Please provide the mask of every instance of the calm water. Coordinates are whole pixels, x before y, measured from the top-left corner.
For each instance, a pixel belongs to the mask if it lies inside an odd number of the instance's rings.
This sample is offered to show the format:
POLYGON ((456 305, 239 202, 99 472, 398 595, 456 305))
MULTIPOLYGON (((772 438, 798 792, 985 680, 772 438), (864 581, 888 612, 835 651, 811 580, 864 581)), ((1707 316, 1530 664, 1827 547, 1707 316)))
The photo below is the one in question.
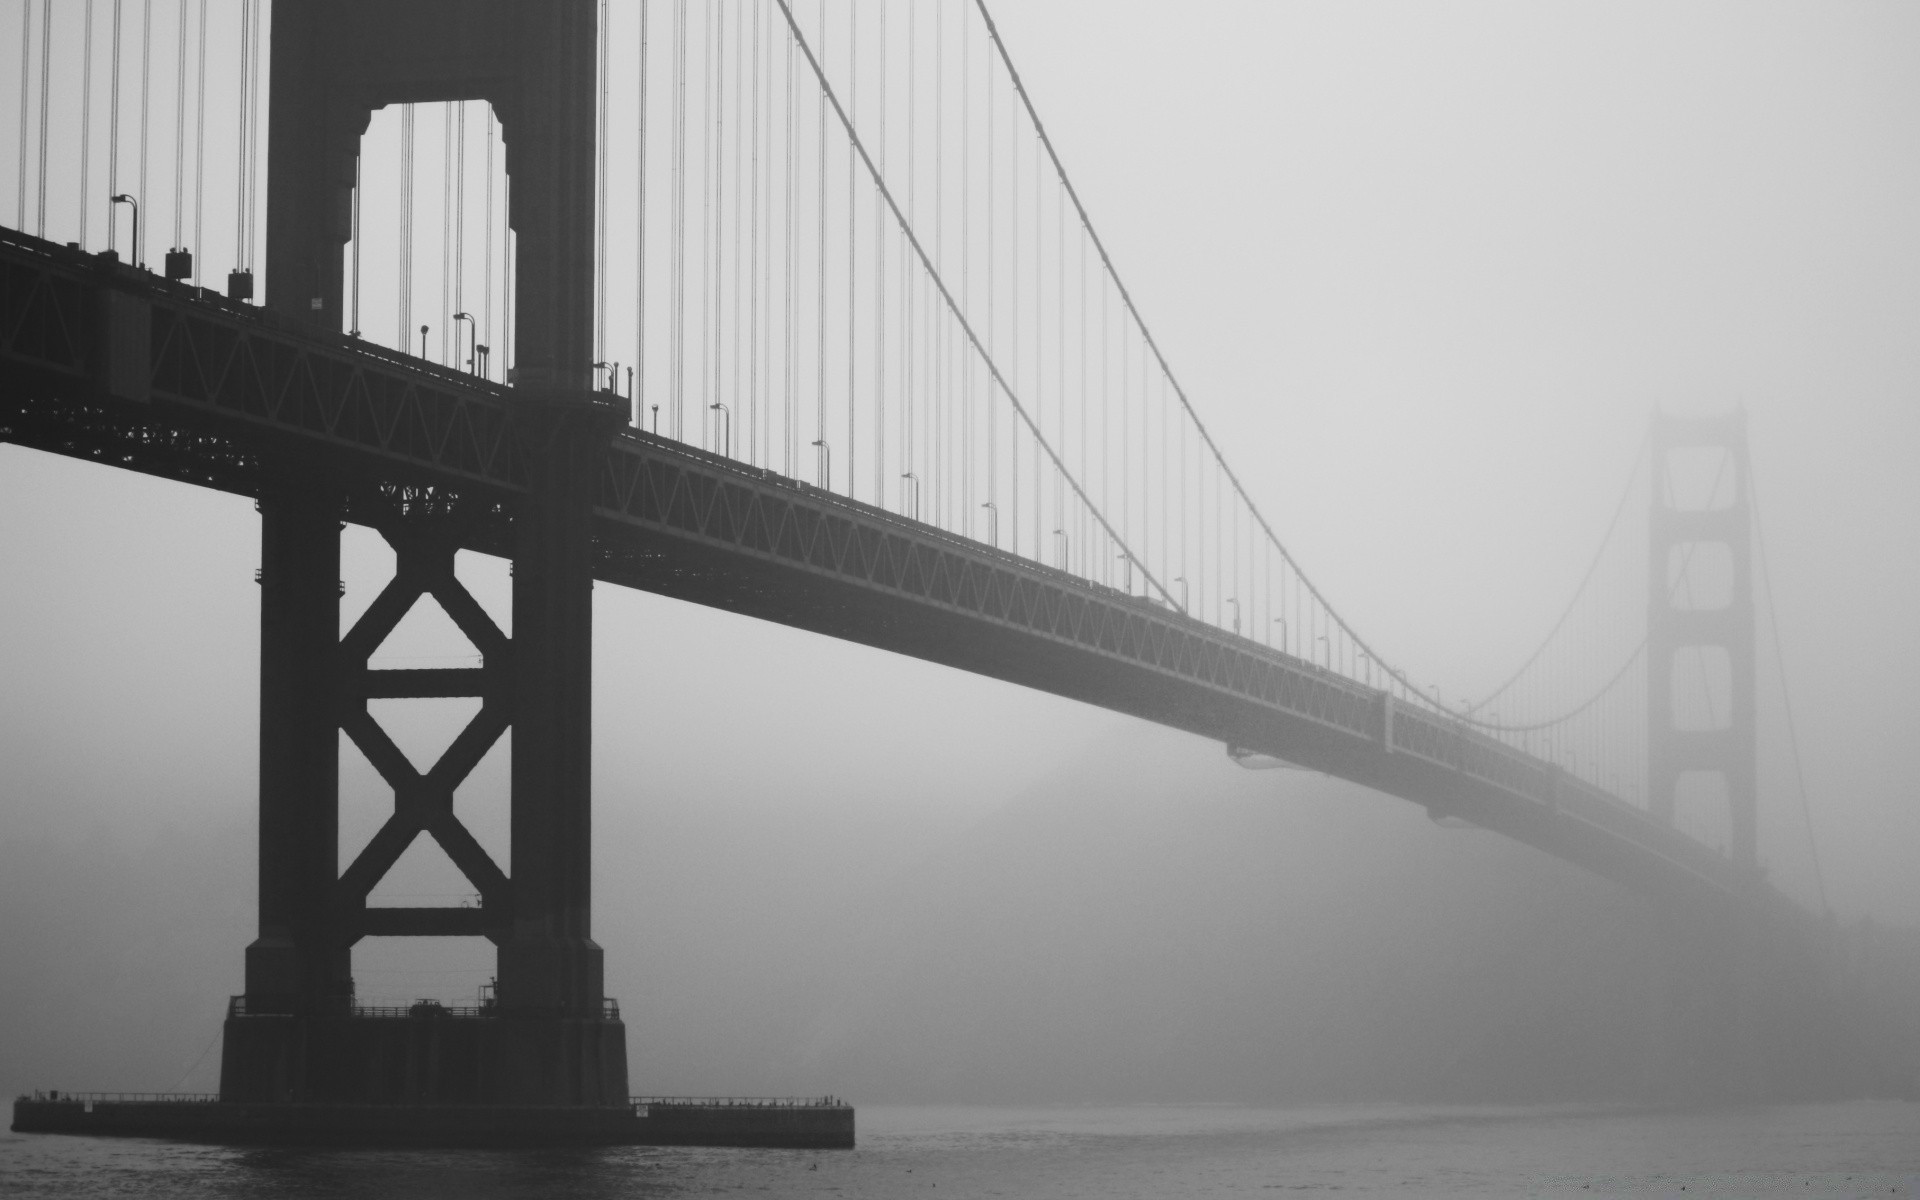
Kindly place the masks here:
POLYGON ((0 1134, 0 1196, 47 1197, 450 1198, 649 1197, 755 1194, 782 1197, 1201 1197, 1293 1195, 1484 1197, 1559 1196, 1858 1197, 1911 1196, 1920 1188, 1920 1103, 1855 1102, 1724 1111, 1656 1111, 1562 1107, 1523 1109, 1393 1107, 1264 1109, 1233 1106, 1000 1108, 862 1108, 859 1149, 839 1152, 642 1149, 583 1152, 363 1152, 202 1148, 151 1142, 0 1134))

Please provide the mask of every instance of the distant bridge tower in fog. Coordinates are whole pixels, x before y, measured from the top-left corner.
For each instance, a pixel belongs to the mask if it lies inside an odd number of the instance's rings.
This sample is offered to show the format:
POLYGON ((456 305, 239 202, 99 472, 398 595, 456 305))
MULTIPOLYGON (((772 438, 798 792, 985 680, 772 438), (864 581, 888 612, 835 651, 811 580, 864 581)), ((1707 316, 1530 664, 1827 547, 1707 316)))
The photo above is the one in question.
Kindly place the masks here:
POLYGON ((1720 416, 1688 419, 1656 414, 1653 425, 1648 583, 1647 795, 1653 815, 1672 824, 1682 778, 1695 773, 1720 779, 1728 810, 1731 854, 1738 864, 1757 864, 1757 773, 1755 619, 1752 550, 1751 483, 1744 409, 1720 416), (1689 450, 1719 457, 1707 492, 1696 506, 1681 507, 1673 487, 1672 459, 1689 450), (1683 727, 1674 699, 1685 655, 1697 656, 1704 722, 1693 712, 1683 727), (1697 595, 1690 569, 1700 567, 1706 588, 1726 587, 1719 594, 1697 595))

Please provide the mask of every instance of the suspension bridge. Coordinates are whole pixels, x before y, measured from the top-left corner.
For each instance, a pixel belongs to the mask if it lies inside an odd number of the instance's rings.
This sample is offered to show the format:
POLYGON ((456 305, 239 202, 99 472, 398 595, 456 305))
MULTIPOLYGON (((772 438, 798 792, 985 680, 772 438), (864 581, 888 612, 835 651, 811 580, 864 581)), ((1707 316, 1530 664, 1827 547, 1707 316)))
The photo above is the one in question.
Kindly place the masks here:
POLYGON ((1153 299, 1130 292, 983 2, 889 5, 850 0, 482 1, 20 0, 13 222, 0 235, 0 440, 254 498, 261 512, 260 923, 227 1024, 221 1096, 232 1103, 442 1101, 603 1106, 627 1104, 624 1032, 589 928, 591 589, 596 580, 689 600, 1035 688, 1215 739, 1245 765, 1321 770, 1521 841, 1684 909, 1810 928, 1814 918, 1769 885, 1756 850, 1756 593, 1764 589, 1743 417, 1658 420, 1580 592, 1501 688, 1469 701, 1420 685, 1341 615, 1263 513, 1151 331, 1153 299), (361 937, 486 936, 498 945, 498 991, 426 1069, 406 1057, 408 1019, 356 1009, 349 950, 361 937), (481 896, 472 908, 404 908, 368 903, 376 884, 422 833, 442 847, 481 896), (479 712, 436 763, 413 764, 369 712, 370 699, 479 697, 479 712), (474 668, 371 669, 368 661, 409 610, 431 597, 480 652, 474 668), (511 734, 511 876, 462 826, 456 791, 489 748, 511 734), (337 741, 342 731, 394 790, 392 818, 339 869, 337 741), (378 529, 396 552, 395 577, 343 636, 339 580, 343 521, 378 529), (504 634, 453 573, 459 549, 512 560, 513 635, 504 634), (1703 454, 1714 464, 1698 497, 1681 496, 1675 464, 1703 454))

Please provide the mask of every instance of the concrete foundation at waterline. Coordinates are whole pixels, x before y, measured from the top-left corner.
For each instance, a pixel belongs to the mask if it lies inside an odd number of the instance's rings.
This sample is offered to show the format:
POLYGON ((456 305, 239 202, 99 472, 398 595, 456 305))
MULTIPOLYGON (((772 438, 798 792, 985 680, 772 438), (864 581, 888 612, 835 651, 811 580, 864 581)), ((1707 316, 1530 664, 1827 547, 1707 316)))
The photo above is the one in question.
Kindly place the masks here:
POLYGON ((15 1100, 12 1127, 16 1133, 143 1137, 205 1143, 409 1147, 589 1146, 634 1145, 834 1149, 854 1146, 854 1110, 836 1100, 638 1099, 625 1104, 592 1106, 531 1106, 452 1104, 227 1103, 211 1097, 115 1097, 52 1092, 15 1100))

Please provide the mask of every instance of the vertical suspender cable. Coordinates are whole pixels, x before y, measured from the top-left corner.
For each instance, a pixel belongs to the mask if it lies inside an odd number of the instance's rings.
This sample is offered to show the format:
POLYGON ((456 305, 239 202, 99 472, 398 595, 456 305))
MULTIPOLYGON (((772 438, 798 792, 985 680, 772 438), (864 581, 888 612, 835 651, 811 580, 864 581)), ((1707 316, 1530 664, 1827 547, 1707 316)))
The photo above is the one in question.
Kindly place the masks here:
POLYGON ((402 353, 412 353, 411 300, 413 250, 414 171, 413 165, 416 124, 416 105, 404 104, 401 109, 399 246, 398 295, 397 304, 398 322, 395 346, 402 353))
MULTIPOLYGON (((464 236, 465 210, 464 194, 467 173, 465 164, 467 140, 466 131, 468 102, 457 100, 456 145, 454 156, 454 194, 453 311, 467 312, 464 296, 464 269, 465 265, 464 236)), ((477 365, 477 351, 472 347, 476 339, 474 324, 468 319, 469 357, 464 365, 469 371, 477 365)), ((459 357, 459 333, 456 322, 449 321, 454 342, 454 367, 459 370, 463 365, 459 357)))
MULTIPOLYGON (((971 175, 971 117, 972 113, 971 76, 972 43, 963 23, 960 37, 962 65, 960 95, 961 123, 961 161, 960 165, 961 223, 960 237, 961 291, 965 306, 970 310, 973 302, 970 279, 974 248, 971 232, 971 214, 973 183, 971 175)), ((972 500, 974 479, 973 392, 974 358, 961 349, 960 405, 960 534, 970 536, 975 524, 975 508, 972 500)))
MULTIPOLYGON (((917 388, 916 353, 920 331, 915 319, 915 298, 917 292, 909 261, 902 255, 902 300, 905 310, 906 341, 902 401, 903 405, 899 457, 904 472, 915 472, 914 443, 915 392, 917 388)), ((907 209, 915 218, 919 215, 915 207, 917 125, 916 120, 917 20, 918 5, 909 5, 907 9, 906 98, 907 209)), ((920 483, 915 483, 912 515, 920 520, 919 503, 920 483)))
POLYGON ((248 109, 246 159, 246 202, 244 216, 246 235, 246 270, 253 273, 258 246, 258 202, 257 189, 260 155, 259 95, 261 88, 261 68, 260 45, 262 26, 261 0, 247 0, 251 13, 251 26, 246 54, 249 62, 249 88, 245 101, 248 109))
POLYGON ((207 71, 205 57, 207 34, 207 0, 200 0, 198 15, 195 148, 196 168, 194 214, 194 246, 198 249, 194 264, 193 285, 200 286, 205 250, 203 239, 204 223, 205 139, 206 111, 205 107, 207 71))
POLYGON ((722 13, 720 1, 708 4, 702 80, 702 210, 701 273, 701 393, 697 400, 702 424, 702 445, 711 449, 711 411, 706 406, 716 399, 713 375, 718 366, 715 340, 718 336, 714 258, 717 248, 714 211, 715 163, 719 137, 717 123, 720 118, 715 93, 715 83, 719 73, 716 62, 719 40, 717 28, 722 13))
MULTIPOLYGON (((950 382, 949 321, 939 320, 933 349, 938 375, 932 399, 932 459, 934 474, 936 524, 946 528, 949 516, 947 397, 950 382)), ((944 51, 947 20, 943 6, 934 10, 935 104, 934 165, 935 257, 945 262, 944 220, 945 179, 945 68, 944 51)))
MULTIPOLYGON (((857 476, 856 411, 855 318, 857 253, 856 249, 855 156, 850 146, 847 155, 847 420, 847 435, 844 454, 848 498, 855 497, 857 476)), ((858 0, 849 0, 848 85, 848 106, 850 112, 857 112, 858 76, 858 0)))
POLYGON ((513 363, 517 348, 517 333, 513 321, 516 299, 514 288, 517 260, 517 241, 512 223, 512 178, 510 174, 505 177, 502 201, 502 324, 500 334, 502 349, 503 381, 510 385, 514 382, 513 363))
POLYGON ((87 245, 88 215, 93 209, 90 184, 91 115, 93 59, 93 28, 94 6, 93 0, 83 0, 84 6, 82 69, 82 89, 78 244, 83 251, 87 245))
MULTIPOLYGON (((819 486, 830 490, 831 483, 828 471, 830 460, 825 440, 826 428, 826 342, 827 328, 826 305, 827 281, 827 175, 828 163, 826 134, 827 101, 823 91, 818 98, 818 121, 817 142, 818 160, 816 306, 817 343, 816 348, 816 475, 819 486)), ((821 59, 823 70, 828 52, 828 32, 824 0, 817 7, 820 30, 821 59)))
POLYGON ((361 225, 363 182, 362 166, 363 158, 357 145, 354 160, 354 186, 351 216, 351 237, 352 249, 350 291, 350 334, 357 339, 360 335, 360 301, 362 238, 361 225))
MULTIPOLYGON (((728 359, 732 372, 732 382, 727 394, 728 411, 721 449, 729 454, 737 454, 729 443, 735 442, 733 426, 740 414, 742 362, 742 339, 743 267, 741 250, 743 169, 742 156, 746 126, 743 103, 743 71, 740 58, 745 46, 745 12, 737 12, 733 45, 733 110, 735 131, 732 143, 733 159, 731 236, 729 249, 732 257, 731 354, 728 359)), ((724 194, 720 201, 724 209, 724 194)))
MULTIPOLYGON (((874 503, 883 505, 885 493, 885 318, 886 304, 885 285, 884 212, 877 202, 873 205, 874 223, 874 400, 874 503)), ((878 26, 877 87, 879 164, 884 175, 887 151, 886 104, 886 6, 878 6, 878 26)))
POLYGON ((31 34, 32 0, 22 0, 22 30, 20 42, 20 88, 16 214, 15 225, 24 231, 25 225, 26 188, 29 175, 28 138, 30 123, 31 34))
MULTIPOLYGON (((236 105, 237 139, 237 169, 235 202, 236 236, 233 270, 238 271, 244 269, 246 261, 248 155, 250 146, 249 97, 252 63, 250 51, 251 26, 254 15, 253 4, 243 2, 241 6, 240 61, 239 97, 236 105)), ((358 215, 359 189, 358 160, 356 155, 356 220, 358 215)), ((357 249, 359 239, 356 225, 355 241, 357 249)), ((117 11, 120 0, 115 0, 117 26, 117 11)), ((356 304, 357 300, 357 263, 356 259, 356 304)))
POLYGON ((677 439, 681 436, 684 385, 685 209, 687 0, 678 0, 675 19, 671 221, 670 256, 670 301, 669 305, 670 343, 671 435, 677 439))
POLYGON ((606 333, 606 265, 608 124, 607 117, 609 82, 610 18, 608 0, 601 0, 598 17, 598 88, 596 130, 596 208, 594 361, 607 360, 606 333))
POLYGON ((761 57, 764 8, 755 7, 751 47, 751 86, 750 195, 751 199, 749 225, 751 295, 749 305, 749 380, 747 394, 748 412, 745 460, 757 464, 761 424, 760 403, 761 371, 761 307, 763 292, 761 285, 761 150, 762 116, 761 57))
POLYGON ((795 392, 798 384, 794 281, 797 249, 795 243, 798 227, 795 210, 798 203, 796 141, 797 132, 796 111, 798 98, 794 68, 794 45, 790 32, 786 40, 785 72, 785 121, 786 133, 784 158, 785 224, 783 271, 785 313, 783 319, 784 346, 783 453, 783 475, 794 478, 794 460, 797 449, 795 414, 795 392))
POLYGON ((186 249, 184 237, 184 180, 186 83, 188 7, 190 0, 178 0, 176 8, 176 117, 173 128, 174 168, 173 225, 173 249, 186 249))
MULTIPOLYGON (((740 452, 733 449, 733 424, 739 415, 741 363, 741 321, 738 314, 746 295, 742 280, 741 253, 741 186, 748 175, 741 168, 741 153, 747 132, 747 118, 745 106, 745 70, 740 60, 747 47, 747 13, 740 12, 733 26, 733 192, 733 235, 730 239, 733 256, 733 353, 727 357, 733 371, 733 385, 730 389, 728 416, 722 449, 737 458, 740 452)), ((749 344, 746 357, 753 357, 753 346, 749 344)))
POLYGON ((50 94, 51 0, 43 0, 41 26, 40 119, 39 143, 38 198, 36 230, 37 236, 45 237, 47 183, 47 166, 50 126, 49 98, 50 94))
MULTIPOLYGON (((1035 142, 1033 232, 1033 275, 1035 287, 1033 302, 1034 389, 1036 422, 1042 419, 1041 405, 1044 393, 1045 339, 1044 323, 1043 234, 1043 191, 1039 149, 1035 142)), ((1033 555, 1036 560, 1044 560, 1043 538, 1042 456, 1036 447, 1032 469, 1033 555)), ((1054 401, 1056 409, 1060 401, 1056 394, 1054 401)))
POLYGON ((453 295, 451 283, 453 218, 453 152, 454 101, 442 103, 442 238, 440 303, 436 315, 440 328, 440 363, 447 366, 449 359, 450 332, 453 295))
MULTIPOLYGON (((995 345, 997 329, 995 318, 996 282, 996 238, 997 222, 995 109, 997 96, 996 77, 989 64, 987 75, 987 98, 985 121, 987 133, 986 152, 986 196, 987 206, 986 261, 986 340, 989 347, 995 345)), ((987 491, 995 516, 990 529, 992 542, 997 548, 997 506, 999 499, 997 484, 997 396, 989 389, 987 408, 987 491)))
MULTIPOLYGON (((1007 275, 1009 286, 1009 314, 1010 376, 1015 389, 1020 387, 1021 309, 1019 286, 1020 276, 1020 158, 1018 142, 1017 111, 1010 104, 1008 136, 1009 168, 1009 258, 1007 275)), ((1020 511, 1020 429, 1018 423, 1009 421, 1009 476, 1011 487, 1011 546, 1015 553, 1019 553, 1020 511)))
MULTIPOLYGON (((148 202, 148 154, 150 139, 150 113, 152 46, 152 14, 153 0, 143 0, 140 130, 140 143, 137 202, 144 204, 148 202)), ((142 247, 136 243, 130 252, 136 267, 141 265, 142 247)))
MULTIPOLYGON (((120 129, 120 68, 123 0, 113 0, 110 99, 108 141, 108 192, 110 196, 120 194, 118 183, 118 149, 120 129)), ((117 223, 111 216, 111 205, 107 231, 107 247, 111 252, 116 246, 115 230, 117 223)))
MULTIPOLYGON (((492 322, 494 289, 494 161, 495 119, 491 102, 486 106, 486 116, 483 135, 485 144, 484 165, 485 190, 483 224, 483 264, 481 334, 490 353, 494 343, 492 322)), ((482 359, 478 365, 483 378, 491 379, 491 368, 486 358, 475 354, 482 359)))
POLYGON ((632 424, 644 428, 644 400, 646 392, 647 309, 646 305, 648 156, 649 74, 649 0, 639 0, 639 38, 637 140, 637 183, 635 317, 636 341, 635 356, 637 384, 630 399, 633 405, 632 424))

